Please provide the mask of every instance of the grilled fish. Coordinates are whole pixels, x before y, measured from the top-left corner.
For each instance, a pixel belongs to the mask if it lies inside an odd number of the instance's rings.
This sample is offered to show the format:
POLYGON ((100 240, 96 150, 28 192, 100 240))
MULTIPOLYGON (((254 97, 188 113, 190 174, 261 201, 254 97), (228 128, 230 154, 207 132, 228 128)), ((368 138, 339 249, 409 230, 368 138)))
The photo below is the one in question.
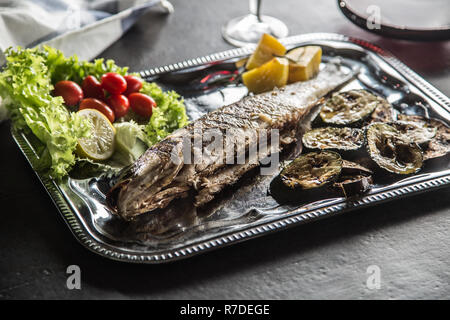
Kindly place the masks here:
POLYGON ((198 207, 210 201, 224 188, 237 182, 240 177, 250 170, 260 165, 262 159, 296 141, 300 121, 307 116, 317 100, 349 79, 352 75, 335 63, 328 63, 315 79, 296 83, 269 92, 246 97, 235 103, 220 108, 203 116, 187 126, 176 131, 148 149, 132 166, 125 171, 107 195, 107 202, 124 220, 130 220, 139 215, 160 208, 166 207, 173 199, 194 195, 194 205, 198 207), (224 137, 228 141, 239 141, 244 135, 245 139, 220 153, 201 140, 206 128, 224 137), (265 152, 250 152, 251 148, 260 147, 263 129, 269 138, 265 152), (196 154, 205 155, 200 162, 192 161, 196 154), (278 130, 278 137, 275 145, 272 129, 278 130), (236 161, 239 155, 245 154, 245 161, 236 161), (231 165, 226 159, 235 160, 231 165), (200 145, 195 141, 201 141, 200 145))

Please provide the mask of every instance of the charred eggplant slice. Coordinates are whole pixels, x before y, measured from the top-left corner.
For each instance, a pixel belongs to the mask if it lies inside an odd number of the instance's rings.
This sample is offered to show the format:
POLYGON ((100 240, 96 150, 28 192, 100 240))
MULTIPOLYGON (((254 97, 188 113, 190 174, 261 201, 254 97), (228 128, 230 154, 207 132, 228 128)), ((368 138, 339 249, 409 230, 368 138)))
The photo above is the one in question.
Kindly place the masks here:
POLYGON ((280 203, 299 202, 306 202, 318 199, 329 194, 330 191, 328 186, 336 180, 341 173, 343 160, 338 153, 331 151, 322 151, 320 152, 312 152, 301 155, 295 159, 284 168, 279 175, 272 180, 268 191, 271 196, 280 203))
POLYGON ((318 128, 309 131, 304 134, 302 140, 304 146, 309 149, 330 150, 343 150, 341 151, 358 150, 364 145, 364 134, 361 129, 344 127, 340 128, 336 127, 324 127, 318 128))
POLYGON ((327 124, 339 125, 340 126, 362 124, 363 121, 368 118, 379 105, 387 103, 386 100, 365 90, 350 90, 350 91, 334 93, 330 99, 328 99, 322 107, 319 114, 322 121, 327 124))
POLYGON ((372 176, 360 175, 351 175, 349 176, 345 175, 341 175, 337 181, 333 183, 333 188, 339 191, 347 198, 359 195, 364 193, 371 189, 373 184, 372 176))
POLYGON ((424 148, 424 160, 427 160, 436 158, 441 157, 449 153, 450 153, 450 128, 446 124, 439 120, 430 118, 425 118, 420 116, 412 115, 407 115, 402 114, 398 115, 398 120, 404 120, 409 122, 413 122, 419 126, 428 129, 433 128, 437 131, 434 136, 427 144, 424 148))
POLYGON ((372 188, 373 182, 372 176, 373 172, 369 169, 357 163, 346 160, 343 160, 343 166, 341 174, 337 180, 332 184, 332 188, 340 193, 347 198, 360 195, 366 192, 372 188))
POLYGON ((343 161, 341 157, 338 153, 330 151, 323 151, 321 152, 311 152, 300 156, 295 159, 281 171, 280 175, 282 183, 287 187, 293 189, 300 189, 305 190, 317 188, 325 185, 336 179, 341 173, 343 161))
POLYGON ((402 133, 389 124, 381 123, 373 123, 367 127, 366 135, 368 152, 372 160, 380 167, 392 173, 401 174, 410 174, 415 173, 421 169, 423 162, 423 155, 419 146, 415 143, 403 136, 402 133))
POLYGON ((435 136, 438 128, 431 126, 426 123, 421 124, 417 122, 407 121, 398 121, 389 124, 394 127, 410 140, 419 144, 424 144, 431 141, 434 136, 435 136))
POLYGON ((373 171, 361 165, 361 164, 346 160, 343 160, 343 164, 342 173, 344 175, 358 175, 356 174, 365 175, 372 175, 373 171))
POLYGON ((427 150, 425 151, 424 158, 426 160, 441 157, 445 155, 450 153, 450 128, 444 125, 442 125, 437 128, 437 132, 435 137, 429 142, 427 150))
POLYGON ((379 122, 393 122, 395 118, 395 114, 394 109, 390 103, 384 99, 380 98, 380 102, 375 109, 370 118, 370 123, 379 122))

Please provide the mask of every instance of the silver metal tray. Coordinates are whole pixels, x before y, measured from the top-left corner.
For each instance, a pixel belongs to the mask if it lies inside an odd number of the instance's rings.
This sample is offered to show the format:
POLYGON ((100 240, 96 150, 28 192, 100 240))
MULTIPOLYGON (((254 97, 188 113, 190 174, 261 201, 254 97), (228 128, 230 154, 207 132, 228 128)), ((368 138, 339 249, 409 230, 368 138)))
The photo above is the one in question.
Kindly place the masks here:
MULTIPOLYGON (((215 204, 201 212, 188 210, 185 203, 180 203, 161 213, 144 215, 134 223, 127 223, 111 213, 105 203, 105 193, 109 186, 107 175, 85 179, 66 178, 61 183, 35 172, 74 235, 85 247, 102 256, 120 261, 139 263, 161 263, 184 258, 301 224, 401 197, 450 185, 450 161, 447 155, 432 165, 428 165, 416 175, 376 185, 370 192, 355 200, 348 201, 340 197, 318 200, 293 206, 279 206, 266 192, 268 179, 257 176, 246 178, 236 186, 225 192, 215 204)), ((321 45, 324 51, 323 57, 324 61, 340 55, 344 65, 361 68, 358 77, 344 88, 367 87, 384 95, 397 108, 405 112, 423 113, 450 123, 450 99, 440 92, 388 52, 367 42, 341 35, 317 33, 288 37, 283 42, 289 48, 310 44, 321 45)), ((202 86, 200 80, 221 70, 232 70, 235 62, 249 55, 254 47, 248 47, 223 52, 141 72, 142 77, 156 82, 166 89, 175 89, 185 97, 188 114, 192 120, 206 112, 241 99, 246 93, 245 87, 232 85, 210 87, 202 86)), ((13 137, 31 165, 37 156, 27 136, 21 132, 12 130, 13 137)))

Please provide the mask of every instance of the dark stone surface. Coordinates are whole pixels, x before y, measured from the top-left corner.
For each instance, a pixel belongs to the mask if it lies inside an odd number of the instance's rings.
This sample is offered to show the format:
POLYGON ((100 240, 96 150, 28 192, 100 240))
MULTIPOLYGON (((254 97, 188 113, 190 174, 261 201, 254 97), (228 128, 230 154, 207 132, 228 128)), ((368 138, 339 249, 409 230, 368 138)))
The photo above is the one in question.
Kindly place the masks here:
MULTIPOLYGON (((99 298, 197 299, 260 298, 286 299, 319 298, 333 299, 408 298, 450 298, 450 262, 450 200, 448 188, 392 202, 288 230, 182 261, 163 265, 133 265, 115 262, 97 256, 80 245, 71 234, 54 206, 10 136, 8 123, 1 123, 0 128, 1 137, 0 200, 2 204, 0 230, 0 299, 17 298, 80 298, 84 299, 99 298), (66 268, 71 264, 80 265, 82 290, 67 290, 66 285, 66 268), (366 287, 367 269, 372 264, 381 268, 381 290, 370 290, 366 287)), ((195 0, 191 1, 174 0, 175 12, 171 17, 154 12, 148 13, 117 42, 105 51, 102 56, 115 59, 118 64, 130 66, 131 70, 138 70, 174 62, 231 48, 221 39, 220 28, 229 19, 247 12, 246 1, 195 0)), ((359 29, 344 18, 333 0, 308 1, 284 0, 280 1, 263 1, 263 13, 270 14, 285 21, 293 34, 313 32, 336 32, 369 40, 389 50, 446 94, 450 96, 450 42, 421 43, 384 39, 359 29)))

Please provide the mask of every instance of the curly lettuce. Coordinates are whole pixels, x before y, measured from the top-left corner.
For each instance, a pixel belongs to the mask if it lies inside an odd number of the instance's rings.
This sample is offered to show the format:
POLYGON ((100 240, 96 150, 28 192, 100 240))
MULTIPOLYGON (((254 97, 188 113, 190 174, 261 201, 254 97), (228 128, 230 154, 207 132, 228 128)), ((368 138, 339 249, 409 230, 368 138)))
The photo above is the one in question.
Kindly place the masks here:
MULTIPOLYGON (((35 148, 41 151, 39 162, 33 165, 40 170, 48 170, 52 177, 59 179, 67 175, 76 162, 80 160, 75 153, 78 139, 89 134, 89 125, 74 112, 70 112, 64 105, 61 97, 52 97, 53 84, 62 80, 71 80, 80 84, 86 76, 92 75, 99 79, 107 72, 115 72, 125 76, 128 72, 128 68, 117 66, 113 60, 96 59, 92 62, 80 61, 77 56, 65 57, 61 51, 45 46, 41 48, 24 49, 19 47, 15 49, 9 48, 6 52, 7 63, 0 72, 0 96, 3 100, 2 105, 7 109, 15 128, 30 131, 37 137, 35 148)), ((174 92, 164 92, 157 84, 144 82, 141 92, 150 95, 158 105, 147 124, 141 127, 146 136, 146 144, 154 144, 175 130, 186 125, 188 121, 183 100, 174 92)))
POLYGON ((81 84, 84 78, 90 75, 94 76, 98 79, 100 79, 102 75, 108 72, 114 72, 123 75, 127 75, 128 67, 120 67, 115 64, 113 60, 109 59, 105 61, 103 58, 96 59, 92 62, 86 61, 80 61, 76 55, 68 57, 65 57, 62 52, 54 48, 47 46, 42 47, 43 53, 46 57, 46 63, 49 69, 49 74, 51 78, 51 82, 55 83, 62 80, 70 80, 81 84))
POLYGON ((157 107, 153 109, 153 114, 145 128, 149 140, 151 144, 158 142, 172 132, 179 128, 183 127, 188 124, 188 118, 186 114, 185 106, 183 101, 175 91, 163 92, 161 88, 154 83, 149 83, 145 82, 140 92, 144 93, 150 96, 155 100, 157 107))
POLYGON ((45 147, 36 166, 42 169, 48 169, 53 177, 59 178, 65 175, 75 162, 74 152, 79 138, 88 134, 89 128, 87 123, 75 113, 69 112, 65 106, 61 97, 53 97, 51 93, 53 87, 45 54, 37 49, 25 49, 17 48, 17 50, 8 49, 6 53, 7 59, 6 65, 0 74, 0 95, 3 99, 2 103, 9 112, 15 128, 31 131, 45 147))

